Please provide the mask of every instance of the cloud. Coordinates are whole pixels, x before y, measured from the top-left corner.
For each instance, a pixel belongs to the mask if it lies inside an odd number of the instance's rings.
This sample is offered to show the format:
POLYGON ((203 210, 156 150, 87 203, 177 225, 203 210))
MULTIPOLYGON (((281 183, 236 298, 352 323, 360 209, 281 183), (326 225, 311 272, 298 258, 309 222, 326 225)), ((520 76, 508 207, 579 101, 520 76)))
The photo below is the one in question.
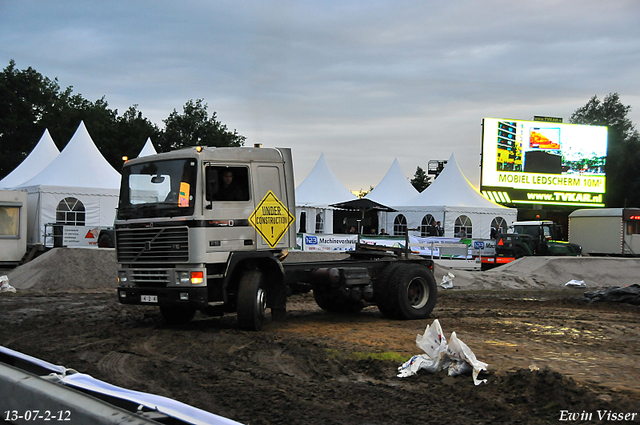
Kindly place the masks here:
POLYGON ((169 1, 118 1, 98 3, 82 0, 53 3, 26 0, 0 3, 0 62, 15 58, 20 69, 30 66, 93 100, 104 96, 111 106, 122 111, 133 104, 158 125, 174 109, 180 110, 187 100, 203 98, 227 126, 248 137, 247 143, 293 147, 298 184, 307 175, 322 152, 342 182, 353 190, 378 184, 396 156, 408 177, 432 159, 447 159, 452 152, 472 183, 479 184, 480 126, 483 116, 529 119, 534 115, 568 116, 595 94, 620 93, 623 103, 633 105, 631 120, 640 117, 637 74, 640 45, 640 4, 634 0, 509 2, 505 1, 340 1, 320 2, 287 0, 266 2, 194 1, 179 4, 169 1))

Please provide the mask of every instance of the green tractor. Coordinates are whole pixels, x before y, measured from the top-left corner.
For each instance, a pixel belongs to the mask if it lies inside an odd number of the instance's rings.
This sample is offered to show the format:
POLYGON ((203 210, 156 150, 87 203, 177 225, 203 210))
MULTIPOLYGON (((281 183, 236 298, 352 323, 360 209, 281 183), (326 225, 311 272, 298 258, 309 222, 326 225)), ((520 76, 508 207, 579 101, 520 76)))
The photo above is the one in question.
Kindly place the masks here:
POLYGON ((517 258, 525 256, 578 256, 582 255, 582 247, 576 244, 559 240, 561 237, 561 226, 550 221, 525 221, 515 222, 512 226, 513 233, 501 233, 496 236, 496 246, 495 248, 497 256, 517 258))

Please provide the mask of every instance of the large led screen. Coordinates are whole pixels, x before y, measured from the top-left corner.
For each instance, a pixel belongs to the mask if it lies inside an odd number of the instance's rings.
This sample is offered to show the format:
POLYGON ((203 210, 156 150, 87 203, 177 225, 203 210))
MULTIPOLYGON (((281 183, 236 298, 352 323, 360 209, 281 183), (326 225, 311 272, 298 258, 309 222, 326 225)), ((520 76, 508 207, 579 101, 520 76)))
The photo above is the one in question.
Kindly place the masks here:
POLYGON ((503 204, 537 204, 603 207, 603 196, 605 192, 605 174, 604 169, 607 152, 607 127, 558 123, 552 122, 489 118, 484 118, 481 173, 481 190, 484 196, 495 202, 503 204))

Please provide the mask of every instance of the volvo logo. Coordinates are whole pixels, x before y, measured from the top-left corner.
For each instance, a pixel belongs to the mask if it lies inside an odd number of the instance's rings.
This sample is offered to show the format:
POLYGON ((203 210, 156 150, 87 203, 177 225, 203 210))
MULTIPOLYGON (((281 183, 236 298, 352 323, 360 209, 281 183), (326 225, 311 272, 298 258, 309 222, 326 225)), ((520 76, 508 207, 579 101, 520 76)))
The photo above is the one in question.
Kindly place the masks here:
POLYGON ((147 251, 151 250, 151 242, 149 241, 145 241, 145 243, 144 250, 147 251))

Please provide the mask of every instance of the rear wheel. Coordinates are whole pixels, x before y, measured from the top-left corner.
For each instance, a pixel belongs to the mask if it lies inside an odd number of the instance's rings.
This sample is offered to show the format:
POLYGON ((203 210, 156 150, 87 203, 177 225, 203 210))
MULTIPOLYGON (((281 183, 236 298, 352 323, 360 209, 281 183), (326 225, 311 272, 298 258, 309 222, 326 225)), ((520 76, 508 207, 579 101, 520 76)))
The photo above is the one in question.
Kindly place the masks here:
POLYGON ((241 278, 239 283, 237 305, 237 314, 239 327, 244 330, 259 331, 263 326, 266 308, 266 294, 264 288, 264 276, 262 272, 258 270, 252 270, 244 273, 241 278))
POLYGON ((428 317, 435 306, 437 299, 437 287, 432 273, 425 267, 415 264, 397 264, 391 269, 386 283, 386 287, 383 291, 383 297, 379 302, 379 308, 384 315, 391 318, 412 319, 422 319, 428 317))
POLYGON ((164 305, 160 307, 160 311, 165 323, 170 324, 185 324, 190 322, 194 317, 197 309, 191 307, 185 306, 172 306, 164 305))

